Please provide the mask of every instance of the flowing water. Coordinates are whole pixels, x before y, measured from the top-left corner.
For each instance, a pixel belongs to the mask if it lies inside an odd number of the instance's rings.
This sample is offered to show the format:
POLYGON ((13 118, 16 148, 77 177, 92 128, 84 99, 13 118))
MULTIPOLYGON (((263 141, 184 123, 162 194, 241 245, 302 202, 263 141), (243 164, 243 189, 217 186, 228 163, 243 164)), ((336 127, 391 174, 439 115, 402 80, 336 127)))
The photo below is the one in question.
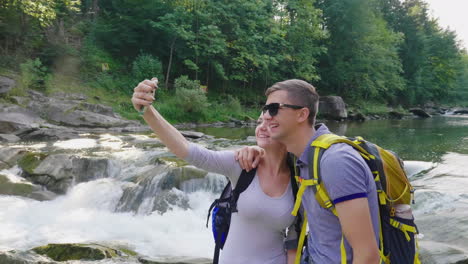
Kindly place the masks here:
MULTIPOLYGON (((146 135, 86 135, 81 139, 51 142, 4 144, 0 147, 20 147, 34 152, 70 154, 81 157, 105 158, 112 160, 113 167, 106 177, 73 184, 66 193, 50 201, 38 201, 17 196, 0 195, 0 251, 15 250, 25 250, 50 243, 60 243, 93 242, 124 245, 143 255, 154 257, 170 257, 211 258, 213 247, 211 232, 205 226, 208 207, 222 189, 226 181, 223 176, 209 173, 203 177, 193 177, 173 186, 165 184, 175 165, 155 163, 155 157, 168 157, 167 149, 146 135)), ((399 154, 405 161, 406 170, 417 190, 414 211, 420 231, 423 235, 420 241, 424 257, 423 263, 451 263, 468 258, 468 173, 468 116, 442 116, 428 119, 380 120, 357 123, 326 123, 332 131, 349 136, 361 136, 399 154)), ((200 130, 215 137, 195 141, 213 149, 233 149, 246 144, 252 144, 253 129, 219 128, 200 128, 200 130)), ((0 172, 12 182, 27 182, 21 175, 21 170, 16 166, 0 172)))

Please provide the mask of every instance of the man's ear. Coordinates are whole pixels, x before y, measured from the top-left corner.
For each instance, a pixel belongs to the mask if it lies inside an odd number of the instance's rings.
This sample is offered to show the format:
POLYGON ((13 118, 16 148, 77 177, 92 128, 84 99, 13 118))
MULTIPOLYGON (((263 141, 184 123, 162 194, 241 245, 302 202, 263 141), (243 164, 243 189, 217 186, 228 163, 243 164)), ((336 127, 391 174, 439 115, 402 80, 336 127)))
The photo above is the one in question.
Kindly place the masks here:
POLYGON ((299 110, 298 109, 297 121, 301 123, 303 122, 307 122, 308 120, 308 118, 310 114, 310 110, 307 108, 305 107, 303 108, 299 110))

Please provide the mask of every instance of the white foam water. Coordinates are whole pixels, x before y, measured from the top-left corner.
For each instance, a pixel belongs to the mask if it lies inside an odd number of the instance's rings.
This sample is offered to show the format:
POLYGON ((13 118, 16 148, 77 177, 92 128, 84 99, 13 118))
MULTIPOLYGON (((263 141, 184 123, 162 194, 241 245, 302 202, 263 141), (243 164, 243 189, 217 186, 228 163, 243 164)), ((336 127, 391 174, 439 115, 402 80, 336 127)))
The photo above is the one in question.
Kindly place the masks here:
POLYGON ((186 210, 176 207, 162 215, 156 212, 149 215, 141 215, 130 213, 115 213, 114 209, 122 194, 121 183, 112 179, 102 179, 76 185, 65 195, 50 201, 41 202, 29 199, 11 196, 0 196, 0 251, 16 249, 25 250, 50 243, 112 242, 128 245, 140 254, 151 256, 175 256, 210 257, 214 245, 211 237, 211 233, 205 226, 207 208, 216 195, 209 192, 201 191, 188 194, 192 210, 186 210))

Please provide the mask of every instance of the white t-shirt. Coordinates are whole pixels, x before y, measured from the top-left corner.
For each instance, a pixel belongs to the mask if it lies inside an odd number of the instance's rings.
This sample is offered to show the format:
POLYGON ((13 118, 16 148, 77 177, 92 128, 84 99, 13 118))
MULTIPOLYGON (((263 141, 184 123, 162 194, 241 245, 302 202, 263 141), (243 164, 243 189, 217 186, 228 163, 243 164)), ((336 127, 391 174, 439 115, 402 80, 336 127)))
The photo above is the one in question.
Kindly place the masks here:
MULTIPOLYGON (((271 197, 264 193, 260 185, 257 174, 246 190, 240 194, 237 206, 238 212, 232 214, 230 229, 223 250, 221 250, 219 264, 287 264, 286 246, 297 244, 297 236, 294 225, 295 217, 291 215, 294 205, 294 199, 291 184, 289 184, 285 192, 280 197, 271 197)), ((189 146, 189 154, 186 161, 202 169, 227 176, 234 187, 242 171, 241 167, 235 159, 233 151, 213 151, 192 143, 189 146)))

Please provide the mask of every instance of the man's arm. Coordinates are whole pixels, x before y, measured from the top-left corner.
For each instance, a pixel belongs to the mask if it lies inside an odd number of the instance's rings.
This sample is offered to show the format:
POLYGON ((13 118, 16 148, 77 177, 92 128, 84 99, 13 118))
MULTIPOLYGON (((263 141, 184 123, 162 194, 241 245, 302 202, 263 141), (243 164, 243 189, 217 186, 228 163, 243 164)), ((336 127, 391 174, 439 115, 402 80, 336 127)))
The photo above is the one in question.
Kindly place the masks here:
POLYGON ((258 146, 246 146, 235 151, 235 158, 239 163, 242 169, 246 169, 244 170, 249 171, 252 169, 257 167, 259 163, 261 158, 264 154, 265 153, 264 149, 258 146))
POLYGON ((345 201, 338 203, 335 205, 343 233, 350 245, 353 251, 353 264, 378 264, 380 259, 379 250, 375 237, 368 203, 368 199, 365 197, 345 201))

